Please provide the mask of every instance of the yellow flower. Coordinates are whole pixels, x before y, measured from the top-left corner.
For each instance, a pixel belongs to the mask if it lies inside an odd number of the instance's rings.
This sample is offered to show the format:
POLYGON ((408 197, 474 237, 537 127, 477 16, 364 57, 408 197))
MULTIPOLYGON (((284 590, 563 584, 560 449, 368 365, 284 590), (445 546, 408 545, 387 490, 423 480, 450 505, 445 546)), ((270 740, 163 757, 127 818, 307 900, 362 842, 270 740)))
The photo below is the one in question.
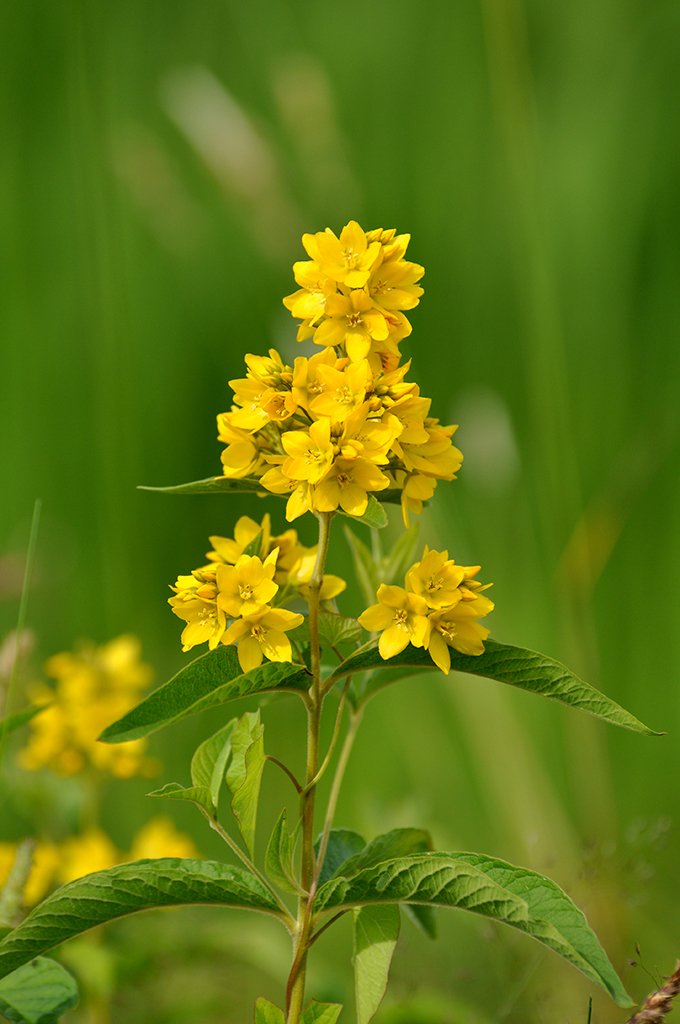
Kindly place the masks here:
POLYGON ((211 650, 216 648, 226 627, 226 616, 224 610, 217 605, 216 601, 208 601, 197 598, 188 598, 178 592, 177 596, 169 599, 173 612, 187 623, 181 637, 184 652, 188 652, 192 647, 207 641, 211 650))
POLYGON ((345 366, 342 370, 322 364, 318 369, 318 380, 321 386, 320 392, 310 403, 310 412, 317 417, 327 417, 333 422, 342 422, 363 404, 367 392, 372 383, 372 376, 369 364, 365 359, 345 366))
POLYGON ((101 829, 93 828, 82 835, 69 838, 59 845, 59 862, 58 874, 60 883, 66 883, 89 874, 107 869, 119 863, 120 855, 110 838, 101 829))
POLYGON ((416 264, 403 261, 398 261, 387 262, 383 260, 372 273, 367 285, 369 294, 373 300, 375 305, 386 311, 402 310, 414 308, 419 302, 424 290, 415 283, 424 275, 424 268, 416 264))
POLYGON ((218 589, 217 606, 230 616, 249 615, 257 612, 271 600, 280 588, 273 580, 278 552, 277 548, 266 557, 264 564, 258 556, 242 555, 234 565, 218 565, 217 570, 217 583, 218 589))
POLYGON ((313 323, 317 321, 324 315, 326 299, 336 291, 336 283, 322 273, 318 264, 314 261, 302 261, 294 263, 293 270, 296 282, 300 285, 300 290, 284 298, 283 303, 293 316, 313 323))
POLYGON ((338 293, 328 298, 326 305, 327 319, 320 324, 314 335, 315 344, 337 347, 343 345, 352 363, 362 360, 369 354, 373 340, 383 341, 389 337, 389 329, 383 314, 374 307, 372 298, 362 288, 350 292, 349 297, 338 293))
POLYGON ((301 614, 291 612, 282 608, 273 609, 266 607, 257 613, 235 620, 221 639, 224 644, 238 643, 237 651, 240 665, 244 673, 260 666, 265 656, 269 661, 292 662, 292 649, 290 641, 285 633, 301 624, 304 618, 301 614))
POLYGON ((428 618, 430 631, 426 646, 435 664, 447 675, 450 669, 450 659, 449 646, 466 655, 481 655, 484 651, 484 640, 489 636, 489 630, 479 624, 476 620, 488 614, 494 607, 493 603, 481 594, 471 601, 461 600, 451 607, 432 612, 428 618))
POLYGON ((289 457, 282 465, 282 473, 291 480, 305 480, 314 485, 322 480, 331 465, 334 455, 333 446, 330 439, 331 431, 330 419, 324 418, 310 425, 309 432, 302 430, 284 432, 281 439, 284 449, 289 457))
POLYGON ((462 598, 462 592, 458 589, 465 576, 465 567, 455 565, 454 560, 448 558, 448 552, 429 551, 426 545, 421 561, 413 566, 406 574, 406 581, 408 589, 424 598, 430 609, 442 609, 458 603, 462 598))
POLYGON ((364 458, 349 459, 345 458, 338 458, 323 481, 316 486, 314 493, 314 507, 323 512, 334 511, 340 505, 344 511, 351 515, 360 516, 365 513, 368 503, 368 492, 385 489, 389 484, 389 478, 371 462, 364 458))
POLYGON ((368 242, 366 235, 357 222, 351 220, 343 229, 339 238, 328 228, 323 232, 319 232, 315 235, 303 235, 303 244, 314 262, 318 265, 322 274, 333 280, 350 288, 362 288, 366 283, 373 267, 381 255, 381 245, 379 241, 368 242))
POLYGON ((360 615, 358 620, 365 629, 372 632, 382 631, 379 641, 379 651, 382 659, 389 659, 404 650, 409 643, 416 647, 423 647, 428 629, 427 604, 423 598, 413 593, 409 593, 400 587, 382 584, 377 593, 379 604, 371 606, 360 615))
POLYGON ((200 854, 191 838, 177 830, 171 818, 162 815, 153 818, 140 829, 134 837, 129 859, 134 860, 149 858, 154 859, 167 857, 190 858, 200 858, 200 854))
POLYGON ((240 517, 235 526, 233 539, 216 536, 208 537, 214 549, 205 556, 212 562, 235 564, 243 553, 245 548, 251 544, 259 533, 263 534, 259 553, 261 557, 268 553, 271 530, 271 519, 269 513, 265 513, 260 525, 247 516, 240 517))

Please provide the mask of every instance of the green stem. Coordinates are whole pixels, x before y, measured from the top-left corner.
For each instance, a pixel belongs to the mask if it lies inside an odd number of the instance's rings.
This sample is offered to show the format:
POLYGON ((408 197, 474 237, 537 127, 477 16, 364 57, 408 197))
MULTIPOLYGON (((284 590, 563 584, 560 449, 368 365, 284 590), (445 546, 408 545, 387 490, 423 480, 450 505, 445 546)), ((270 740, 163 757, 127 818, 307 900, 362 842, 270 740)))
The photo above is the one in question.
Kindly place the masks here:
POLYGON ((354 712, 350 712, 350 723, 336 769, 328 804, 317 861, 313 886, 315 891, 325 855, 342 782, 357 731, 363 716, 363 707, 354 712))
POLYGON ((319 770, 310 783, 305 788, 304 792, 310 789, 317 784, 325 772, 332 757, 339 735, 344 707, 351 678, 348 678, 340 698, 333 734, 328 750, 319 770))
POLYGON ((220 836, 234 853, 244 864, 251 873, 256 877, 279 906, 286 925, 292 933, 295 929, 295 921, 290 912, 271 885, 246 854, 242 851, 217 820, 212 818, 204 811, 205 815, 211 826, 220 836))
POLYGON ((319 524, 319 541, 316 562, 309 583, 309 614, 308 619, 312 681, 308 711, 307 764, 305 787, 300 795, 300 815, 303 825, 300 883, 306 894, 299 896, 293 962, 288 982, 286 996, 287 1024, 298 1024, 303 1007, 306 977, 307 943, 311 918, 311 906, 314 895, 312 885, 315 875, 315 858, 313 844, 316 779, 319 769, 319 735, 323 698, 321 682, 321 661, 319 637, 319 617, 320 595, 330 536, 330 525, 334 513, 316 513, 319 524))

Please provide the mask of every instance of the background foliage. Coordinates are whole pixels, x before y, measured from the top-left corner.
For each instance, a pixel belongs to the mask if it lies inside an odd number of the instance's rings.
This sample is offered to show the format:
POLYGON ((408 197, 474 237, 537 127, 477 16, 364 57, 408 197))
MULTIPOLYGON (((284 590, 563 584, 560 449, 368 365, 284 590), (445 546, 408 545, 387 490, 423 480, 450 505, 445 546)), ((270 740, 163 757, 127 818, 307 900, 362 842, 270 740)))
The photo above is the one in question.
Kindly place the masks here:
MULTIPOLYGON (((300 0, 164 0, 66 0, 56 6, 10 0, 2 8, 2 215, 4 224, 0 430, 0 624, 4 636, 15 622, 33 500, 45 502, 30 620, 38 640, 33 666, 85 635, 101 643, 124 631, 137 631, 161 682, 184 663, 165 585, 201 561, 210 533, 230 534, 237 515, 273 512, 275 530, 283 529, 283 504, 274 499, 164 496, 134 490, 206 477, 220 471, 214 416, 230 405, 229 379, 242 375, 243 355, 276 346, 290 360, 299 352, 281 297, 294 289, 290 264, 303 256, 299 234, 358 221, 412 232, 410 257, 426 266, 425 297, 413 315, 413 375, 443 421, 457 422, 465 463, 458 482, 441 486, 423 521, 423 538, 494 580, 492 636, 558 657, 667 738, 646 740, 483 680, 431 675, 397 684, 368 708, 337 821, 369 834, 412 823, 431 828, 440 848, 477 848, 549 873, 584 908, 618 969, 640 942, 646 965, 669 971, 680 946, 677 918, 678 804, 680 493, 677 469, 680 417, 677 172, 678 8, 668 3, 624 0, 556 5, 546 0, 377 1, 336 6, 300 0)), ((436 946, 405 925, 381 1024, 587 1019, 588 983, 522 938, 454 913, 442 918, 436 946)), ((115 1021, 171 1021, 245 1019, 257 994, 277 1001, 289 950, 264 922, 209 912, 182 911, 115 923, 109 931, 131 954, 120 975, 115 1021), (184 1005, 186 974, 202 979, 202 1004, 184 1005), (160 980, 162 968, 172 967, 173 989, 160 980), (222 950, 239 961, 224 970, 222 950)), ((109 785, 104 822, 122 850, 147 816, 144 779, 109 785)), ((155 738, 167 778, 181 778, 192 749, 222 722, 209 713, 155 738)), ((316 998, 349 998, 349 936, 317 944, 316 998)), ((295 702, 285 699, 264 713, 270 752, 294 761, 304 728, 295 702)), ((25 810, 5 792, 0 839, 19 838, 25 810)), ((286 783, 265 778, 261 821, 273 825, 286 783)), ((209 856, 220 853, 186 807, 175 818, 209 856)), ((342 574, 349 554, 338 529, 328 569, 342 574)), ((654 986, 638 967, 623 978, 638 999, 654 986)), ((596 1021, 620 1021, 621 1013, 596 994, 596 1021)), ((356 612, 348 592, 340 607, 356 612)))

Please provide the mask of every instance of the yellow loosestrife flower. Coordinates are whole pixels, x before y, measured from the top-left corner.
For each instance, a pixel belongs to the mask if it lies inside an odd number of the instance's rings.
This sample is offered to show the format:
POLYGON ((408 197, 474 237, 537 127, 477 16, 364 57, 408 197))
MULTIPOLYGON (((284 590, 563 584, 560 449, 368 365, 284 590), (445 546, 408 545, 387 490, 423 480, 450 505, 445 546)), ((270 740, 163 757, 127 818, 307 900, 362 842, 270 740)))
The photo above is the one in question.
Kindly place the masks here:
POLYGON ((410 642, 415 647, 423 647, 428 629, 427 611, 428 607, 424 599, 399 587, 382 584, 377 593, 379 604, 370 607, 361 614, 358 620, 365 629, 374 632, 381 631, 379 642, 379 651, 383 659, 388 659, 398 654, 406 648, 410 642))
POLYGON ((216 577, 218 593, 217 598, 217 605, 231 617, 255 613, 268 604, 278 591, 278 585, 273 581, 278 551, 276 548, 263 562, 256 556, 241 555, 234 566, 223 565, 217 566, 216 577))
POLYGON ((292 662, 292 648, 286 632, 302 624, 305 616, 280 608, 274 609, 266 607, 258 612, 235 620, 224 635, 222 642, 228 644, 236 643, 239 662, 244 673, 261 666, 264 657, 271 661, 292 662))

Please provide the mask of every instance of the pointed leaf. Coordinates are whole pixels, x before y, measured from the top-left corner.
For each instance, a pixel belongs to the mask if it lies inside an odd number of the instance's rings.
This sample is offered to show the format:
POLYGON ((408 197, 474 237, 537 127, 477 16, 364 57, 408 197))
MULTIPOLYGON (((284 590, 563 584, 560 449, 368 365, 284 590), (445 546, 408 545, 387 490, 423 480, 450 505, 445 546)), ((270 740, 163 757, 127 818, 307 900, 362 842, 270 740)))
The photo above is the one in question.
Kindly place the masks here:
POLYGON ((239 479, 217 476, 183 484, 165 487, 152 487, 139 485, 137 489, 167 494, 189 495, 196 494, 232 493, 254 492, 268 496, 271 492, 267 491, 257 479, 243 478, 239 479))
POLYGON ((360 907, 353 912, 354 926, 354 963, 357 1015, 357 1024, 368 1024, 380 1005, 386 989, 391 960, 398 938, 400 926, 399 906, 393 904, 360 907))
POLYGON ((282 890, 298 896, 303 890, 295 880, 293 865, 293 858, 298 828, 291 836, 288 832, 286 821, 286 810, 284 809, 279 817, 270 837, 265 857, 265 870, 270 879, 282 890))
POLYGON ((632 1005, 605 953, 581 912, 555 883, 534 872, 477 854, 436 852, 395 859, 365 870, 350 879, 339 877, 329 880, 317 893, 313 909, 326 912, 352 907, 379 903, 398 902, 457 907, 503 921, 531 935, 560 954, 592 980, 603 986, 620 1006, 632 1005))
MULTIPOLYGON (((319 888, 334 875, 340 866, 346 862, 349 858, 358 853, 366 846, 365 840, 356 832, 345 829, 331 829, 324 859, 319 878, 319 888)), ((320 850, 321 837, 320 835, 314 843, 314 851, 317 858, 320 850)))
MULTIPOLYGON (((544 655, 525 649, 487 640, 484 653, 478 656, 464 655, 450 648, 451 669, 497 680, 577 708, 605 721, 646 735, 663 735, 654 732, 609 698, 571 673, 564 665, 544 655)), ((381 659, 375 639, 349 656, 324 683, 324 689, 328 688, 341 678, 355 672, 384 667, 390 670, 406 669, 405 675, 412 675, 416 666, 423 670, 436 669, 427 650, 408 645, 402 653, 388 660, 381 659)), ((369 682, 364 695, 364 699, 382 687, 380 673, 376 672, 369 682)), ((392 671, 390 682, 400 677, 398 671, 392 671)))
POLYGON ((437 938, 436 912, 436 908, 431 906, 418 904, 399 904, 408 917, 417 928, 433 940, 437 938))
POLYGON ((418 853, 424 853, 432 850, 432 840, 430 834, 425 830, 413 828, 398 828, 379 836, 370 841, 362 850, 349 858, 336 870, 335 874, 345 877, 350 877, 360 871, 394 858, 407 856, 418 853))
POLYGON ((414 523, 410 529, 405 531, 391 550, 389 554, 383 559, 381 578, 381 583, 392 584, 398 582, 401 586, 402 579, 415 560, 416 549, 419 545, 419 523, 414 523))
POLYGON ((61 965, 48 958, 40 957, 10 973, 0 983, 0 1013, 14 1024, 55 1024, 64 1013, 78 1004, 78 990, 75 980, 61 965))
POLYGON ((231 749, 231 737, 238 719, 233 719, 198 747, 192 759, 191 766, 191 774, 194 785, 208 788, 211 794, 213 806, 217 810, 220 789, 224 778, 226 765, 231 749))
POLYGON ((191 801, 195 803, 213 820, 216 816, 216 810, 210 790, 206 787, 200 786, 186 788, 177 783, 169 783, 160 789, 146 794, 149 797, 191 801))
POLYGON ((369 493, 367 509, 362 516, 355 516, 345 512, 342 508, 338 507, 336 511, 349 519, 368 526, 372 528, 382 529, 388 525, 388 520, 387 515, 381 503, 375 497, 372 493, 369 493))
POLYGON ((255 556, 260 557, 262 553, 261 551, 262 545, 263 532, 261 528, 260 530, 252 540, 244 548, 241 555, 255 556))
POLYGON ((236 726, 231 737, 232 761, 226 776, 227 783, 233 794, 231 806, 238 823, 240 831, 251 857, 254 858, 254 842, 257 812, 261 780, 265 762, 263 739, 264 726, 260 723, 260 711, 253 713, 246 713, 236 726))
POLYGON ((167 725, 210 708, 247 695, 275 691, 305 693, 311 684, 309 674, 303 666, 282 662, 266 662, 258 668, 244 674, 240 666, 236 650, 233 646, 222 646, 201 656, 182 669, 169 681, 150 694, 147 698, 116 722, 106 728, 99 739, 105 742, 118 743, 146 736, 167 725))
POLYGON ((335 1024, 339 1016, 342 1009, 342 1004, 335 1004, 323 1003, 311 1000, 307 1007, 300 1016, 300 1024, 335 1024))
POLYGON ((9 715, 0 721, 0 738, 9 734, 15 731, 27 723, 37 715, 51 705, 50 703, 40 705, 31 707, 9 715))
MULTIPOLYGON (((335 646, 344 643, 357 643, 362 637, 363 629, 356 619, 329 612, 321 611, 319 615, 319 640, 322 645, 335 646)), ((308 620, 306 620, 288 635, 295 641, 309 641, 309 633, 308 620)))
POLYGON ((155 907, 195 904, 213 904, 260 911, 283 919, 282 911, 259 881, 244 869, 216 862, 174 858, 143 860, 122 865, 78 879, 63 886, 36 907, 26 919, 0 942, 0 978, 5 976, 28 961, 70 938, 106 921, 138 911, 155 907))
POLYGON ((371 553, 364 543, 348 527, 344 527, 343 531, 351 552, 356 576, 364 600, 368 606, 375 604, 377 591, 381 582, 380 573, 371 553))
POLYGON ((254 1024, 286 1024, 284 1012, 277 1006, 260 996, 255 1005, 254 1020, 254 1024))

